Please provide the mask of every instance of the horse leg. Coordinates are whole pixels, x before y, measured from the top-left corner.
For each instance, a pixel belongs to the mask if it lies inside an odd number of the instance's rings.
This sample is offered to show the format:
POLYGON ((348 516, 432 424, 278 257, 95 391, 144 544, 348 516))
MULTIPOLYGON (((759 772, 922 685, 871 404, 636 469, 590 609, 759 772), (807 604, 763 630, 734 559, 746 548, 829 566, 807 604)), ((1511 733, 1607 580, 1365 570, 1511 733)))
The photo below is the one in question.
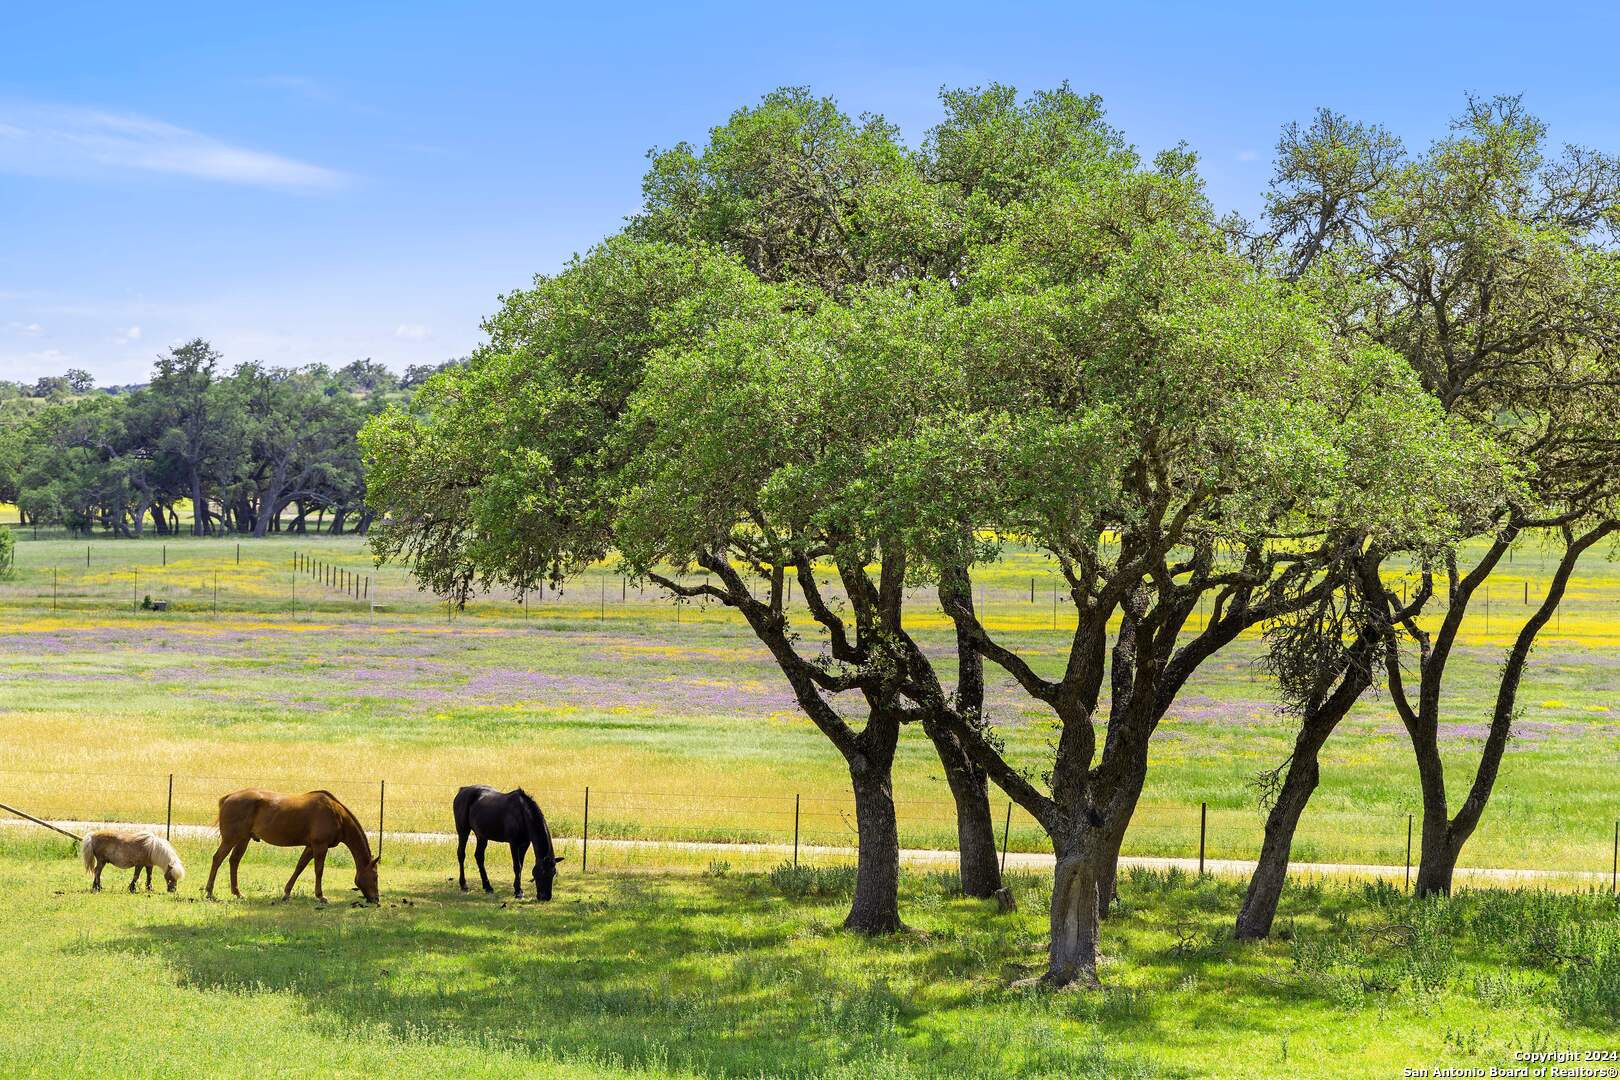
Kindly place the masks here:
POLYGON ((315 890, 316 899, 320 902, 325 903, 326 899, 323 894, 322 885, 325 858, 328 849, 321 848, 316 851, 314 858, 315 890))
POLYGON ((488 841, 480 834, 475 847, 475 858, 482 882, 483 888, 486 893, 493 893, 494 891, 487 874, 485 863, 485 852, 488 841))
POLYGON ((313 857, 315 849, 311 846, 307 846, 301 854, 293 872, 285 887, 283 900, 288 899, 296 881, 313 857))
POLYGON ((230 854, 229 864, 232 895, 240 899, 241 895, 238 886, 238 868, 241 860, 250 842, 244 839, 233 848, 230 854))
POLYGON ((145 874, 146 880, 145 885, 146 891, 152 891, 152 877, 153 867, 149 864, 145 869, 145 874))
POLYGON ((136 892, 141 875, 142 868, 137 865, 134 869, 132 879, 127 890, 132 894, 136 892))
POLYGON ((465 859, 467 844, 468 832, 458 827, 458 857, 459 879, 460 888, 464 893, 468 891, 465 870, 465 859))
POLYGON ((106 862, 98 856, 95 864, 92 891, 101 891, 101 875, 106 862))
POLYGON ((511 844, 512 857, 514 872, 514 897, 521 899, 523 894, 521 885, 523 864, 528 845, 523 841, 516 841, 511 844))
MULTIPOLYGON (((205 894, 209 898, 213 898, 216 876, 230 848, 230 844, 222 838, 220 845, 213 856, 211 870, 205 894)), ((233 885, 234 885, 235 868, 233 863, 232 869, 233 885)))

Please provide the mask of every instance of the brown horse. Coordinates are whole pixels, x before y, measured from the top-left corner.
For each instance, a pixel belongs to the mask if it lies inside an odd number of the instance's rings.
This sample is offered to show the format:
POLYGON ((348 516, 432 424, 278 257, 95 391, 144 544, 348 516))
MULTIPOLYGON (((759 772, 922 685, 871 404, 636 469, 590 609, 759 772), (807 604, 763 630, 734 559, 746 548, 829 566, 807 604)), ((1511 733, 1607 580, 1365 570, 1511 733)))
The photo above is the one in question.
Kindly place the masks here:
POLYGON ((245 789, 228 794, 219 801, 218 824, 222 841, 214 855, 206 893, 212 899, 215 880, 222 861, 229 855, 232 894, 240 898, 237 877, 239 863, 251 839, 282 847, 305 847, 285 888, 283 900, 289 898, 296 880, 313 858, 315 868, 315 894, 318 901, 325 902, 321 884, 327 850, 341 843, 349 848, 356 866, 355 887, 372 903, 378 902, 378 858, 373 858, 366 833, 352 812, 328 791, 318 790, 299 795, 287 795, 259 789, 245 789))

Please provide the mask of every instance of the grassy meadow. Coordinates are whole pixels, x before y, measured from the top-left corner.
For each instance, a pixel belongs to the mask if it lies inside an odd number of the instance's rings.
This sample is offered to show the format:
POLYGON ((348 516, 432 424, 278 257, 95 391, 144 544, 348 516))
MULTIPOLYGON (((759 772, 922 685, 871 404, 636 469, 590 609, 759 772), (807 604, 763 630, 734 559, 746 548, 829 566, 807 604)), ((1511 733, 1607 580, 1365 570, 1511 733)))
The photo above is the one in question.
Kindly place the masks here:
POLYGON ((347 903, 348 859, 333 858, 327 907, 314 904, 307 881, 289 904, 273 903, 292 853, 255 847, 243 863, 244 899, 207 903, 193 888, 206 872, 207 843, 181 843, 193 875, 178 895, 126 893, 110 872, 107 891, 92 895, 68 843, 0 833, 0 893, 9 931, 0 937, 0 1074, 8 1076, 327 1076, 588 1078, 629 1076, 826 1077, 1390 1077, 1409 1066, 1511 1065, 1515 1050, 1614 1049, 1620 1006, 1620 924, 1606 895, 1465 890, 1446 902, 1414 903, 1389 886, 1350 883, 1294 887, 1285 895, 1279 941, 1243 947, 1226 933, 1238 883, 1137 870, 1125 885, 1126 903, 1104 928, 1104 992, 1052 994, 1009 989, 1010 980, 1040 968, 1045 927, 1043 879, 1015 876, 1018 913, 952 897, 946 876, 907 875, 902 889, 909 931, 887 940, 860 940, 839 930, 850 884, 848 869, 752 869, 720 863, 565 874, 550 905, 459 893, 443 851, 400 845, 388 856, 380 908, 347 903))
MULTIPOLYGON (((381 908, 351 907, 347 854, 332 859, 328 907, 314 906, 307 876, 291 904, 273 904, 295 856, 255 844, 243 864, 243 901, 203 902, 211 841, 180 839, 191 874, 178 895, 124 893, 118 872, 94 895, 67 842, 35 829, 0 828, 0 1076, 336 1076, 601 1077, 1390 1076, 1409 1066, 1511 1065, 1515 1051, 1612 1048, 1620 1010, 1620 916, 1600 892, 1464 891, 1450 901, 1418 905, 1384 882, 1296 880, 1285 895, 1277 940, 1254 948, 1229 940, 1242 882, 1132 870, 1103 935, 1105 992, 1051 995, 1010 989, 1042 964, 1048 882, 1014 873, 1018 913, 950 897, 949 876, 907 871, 901 907, 910 930, 888 941, 861 941, 839 931, 851 883, 848 859, 818 855, 791 869, 780 854, 593 846, 587 875, 576 860, 587 786, 593 838, 790 842, 836 845, 854 842, 842 763, 794 706, 770 661, 726 610, 662 602, 603 568, 559 594, 481 597, 459 612, 420 592, 399 567, 373 567, 358 537, 265 540, 19 541, 16 570, 0 591, 0 801, 61 819, 163 821, 209 824, 219 794, 245 785, 333 789, 374 829, 384 780, 388 830, 448 831, 450 796, 464 782, 523 785, 538 795, 568 855, 554 904, 512 903, 505 851, 490 855, 496 898, 459 893, 449 846, 386 841, 381 908), (333 584, 330 569, 294 572, 295 552, 360 576, 363 599, 333 584)), ((1607 871, 1619 801, 1620 719, 1610 712, 1620 676, 1620 579, 1596 560, 1537 655, 1518 736, 1466 865, 1607 871)), ((1253 858, 1262 822, 1250 780, 1286 757, 1292 738, 1249 639, 1205 667, 1155 736, 1153 771, 1127 854, 1196 855, 1200 802, 1209 802, 1209 857, 1253 858)), ((1405 741, 1386 700, 1370 695, 1324 754, 1324 780, 1295 845, 1299 860, 1400 865, 1416 794, 1405 741)), ((1483 730, 1498 653, 1546 576, 1544 559, 1516 551, 1517 591, 1469 621, 1445 740, 1460 785, 1483 730)), ((984 581, 979 605, 999 633, 1055 668, 1067 637, 1041 562, 1018 551, 984 581)), ((928 742, 907 732, 895 775, 904 844, 951 847, 950 801, 928 742)), ((988 699, 1014 748, 1034 767, 1053 729, 994 671, 988 699)), ((949 656, 949 626, 922 590, 910 617, 928 649, 949 656)), ((1032 822, 1012 814, 1011 848, 1044 850, 1032 822)))
MULTIPOLYGON (((847 782, 838 757, 796 708, 772 663, 732 614, 719 607, 664 602, 603 568, 557 594, 475 599, 463 613, 419 592, 402 568, 373 566, 359 537, 251 540, 19 541, 16 572, 0 586, 0 785, 20 807, 63 818, 163 820, 172 772, 174 820, 208 824, 219 794, 249 784, 331 788, 374 827, 382 780, 390 829, 448 830, 450 796, 461 783, 521 784, 538 795, 561 835, 578 836, 589 786, 593 836, 791 842, 796 814, 805 844, 847 844, 854 838, 847 782), (295 553, 360 577, 365 600, 327 584, 329 571, 294 572, 295 553), (168 612, 142 610, 145 596, 170 601, 168 612)), ((1526 707, 1489 812, 1465 856, 1465 865, 1607 871, 1620 791, 1614 768, 1620 746, 1620 582, 1611 563, 1595 557, 1540 647, 1523 695, 1526 707)), ((1209 803, 1209 857, 1252 858, 1263 822, 1250 781, 1286 758, 1293 740, 1250 638, 1204 666, 1155 736, 1153 774, 1126 849, 1129 854, 1196 855, 1200 803, 1209 803)), ((1302 825, 1295 855, 1302 861, 1402 864, 1417 789, 1405 737, 1386 698, 1369 694, 1324 753, 1324 781, 1302 825)), ((1547 560, 1523 549, 1494 593, 1490 612, 1470 615, 1443 735, 1455 789, 1466 784, 1490 709, 1490 683, 1502 648, 1546 580, 1547 560)), ((1052 629, 1051 575, 1033 555, 1016 551, 983 582, 980 601, 992 626, 1050 670, 1060 663, 1067 633, 1052 629)), ((904 844, 948 848, 955 836, 948 794, 926 739, 908 732, 895 776, 904 844)), ((994 669, 988 699, 1011 744, 1035 767, 1052 733, 1046 716, 994 669)), ((924 589, 911 599, 912 620, 930 651, 949 653, 948 625, 924 589)), ((1009 841, 1014 850, 1044 850, 1039 830, 1015 811, 1009 841)))

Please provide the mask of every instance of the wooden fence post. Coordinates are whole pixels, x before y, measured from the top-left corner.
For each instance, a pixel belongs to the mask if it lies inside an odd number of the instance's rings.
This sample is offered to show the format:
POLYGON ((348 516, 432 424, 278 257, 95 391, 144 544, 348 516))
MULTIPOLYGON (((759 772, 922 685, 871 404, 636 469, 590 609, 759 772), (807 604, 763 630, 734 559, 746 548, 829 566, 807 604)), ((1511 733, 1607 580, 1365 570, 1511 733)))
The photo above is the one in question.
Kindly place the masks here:
POLYGON ((172 831, 172 812, 174 777, 172 772, 168 774, 168 786, 165 831, 165 841, 171 839, 172 831))
POLYGON ((384 841, 384 819, 386 784, 385 779, 379 779, 379 812, 377 856, 380 860, 382 854, 384 841))
POLYGON ((795 799, 794 822, 793 857, 793 865, 796 870, 798 864, 799 839, 800 835, 800 795, 796 792, 795 799))
POLYGON ((582 836, 581 871, 582 875, 587 871, 588 865, 589 812, 589 787, 587 786, 584 793, 584 812, 582 836))

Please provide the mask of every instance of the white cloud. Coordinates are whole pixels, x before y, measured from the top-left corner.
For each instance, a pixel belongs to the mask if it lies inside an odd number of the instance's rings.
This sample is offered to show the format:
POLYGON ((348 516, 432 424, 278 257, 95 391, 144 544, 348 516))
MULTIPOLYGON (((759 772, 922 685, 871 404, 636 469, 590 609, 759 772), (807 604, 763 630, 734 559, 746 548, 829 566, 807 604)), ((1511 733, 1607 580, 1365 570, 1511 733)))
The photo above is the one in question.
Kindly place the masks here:
POLYGON ((0 171, 47 176, 74 176, 129 172, 175 175, 216 182, 284 189, 328 189, 341 186, 348 180, 344 173, 277 154, 236 145, 188 129, 139 115, 65 106, 43 106, 0 103, 0 171))
POLYGON ((115 340, 117 344, 129 344, 140 340, 142 336, 142 328, 138 325, 132 325, 122 332, 115 340))
POLYGON ((1251 162, 1257 160, 1258 156, 1257 151, 1250 149, 1242 149, 1237 152, 1236 157, 1239 162, 1251 162))
POLYGON ((428 339, 431 335, 431 328, 420 324, 400 324, 394 332, 394 337, 402 340, 419 341, 428 339))
POLYGON ((19 334, 29 336, 37 336, 43 333, 43 326, 37 322, 21 322, 13 321, 6 324, 6 328, 19 334))

